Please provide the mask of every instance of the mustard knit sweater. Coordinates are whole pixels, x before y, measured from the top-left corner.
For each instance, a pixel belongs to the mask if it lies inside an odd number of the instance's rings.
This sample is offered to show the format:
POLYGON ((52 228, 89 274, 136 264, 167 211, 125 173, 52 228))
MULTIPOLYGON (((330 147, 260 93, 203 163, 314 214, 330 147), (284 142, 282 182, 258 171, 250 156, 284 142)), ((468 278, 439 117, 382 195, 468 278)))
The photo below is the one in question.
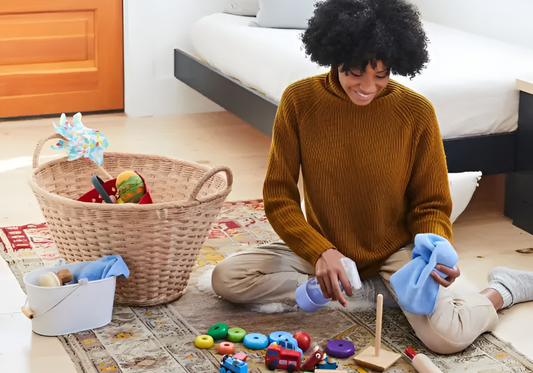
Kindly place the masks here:
POLYGON ((384 261, 395 252, 411 242, 417 233, 433 233, 453 241, 450 217, 452 207, 445 156, 437 119, 431 103, 422 96, 392 80, 375 100, 366 106, 354 105, 340 85, 337 69, 332 69, 329 73, 301 80, 288 87, 282 97, 275 120, 271 147, 263 191, 266 215, 273 228, 294 253, 314 265, 324 251, 334 248, 355 261, 362 280, 376 275, 384 261), (307 221, 301 210, 297 183, 302 170, 307 221))

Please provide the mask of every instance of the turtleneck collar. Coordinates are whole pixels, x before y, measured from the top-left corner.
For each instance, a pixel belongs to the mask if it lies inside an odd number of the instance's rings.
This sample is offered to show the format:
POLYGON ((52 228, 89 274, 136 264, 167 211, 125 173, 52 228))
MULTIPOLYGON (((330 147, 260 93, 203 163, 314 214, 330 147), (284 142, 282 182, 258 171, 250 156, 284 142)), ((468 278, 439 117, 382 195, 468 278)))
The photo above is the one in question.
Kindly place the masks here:
MULTIPOLYGON (((325 87, 329 92, 342 99, 351 103, 353 103, 352 101, 345 91, 340 82, 338 68, 333 65, 330 70, 326 77, 325 87)), ((383 103, 390 100, 394 101, 399 98, 399 91, 397 88, 398 83, 390 79, 387 85, 380 93, 370 104, 362 107, 367 107, 378 106, 378 104, 383 103)))

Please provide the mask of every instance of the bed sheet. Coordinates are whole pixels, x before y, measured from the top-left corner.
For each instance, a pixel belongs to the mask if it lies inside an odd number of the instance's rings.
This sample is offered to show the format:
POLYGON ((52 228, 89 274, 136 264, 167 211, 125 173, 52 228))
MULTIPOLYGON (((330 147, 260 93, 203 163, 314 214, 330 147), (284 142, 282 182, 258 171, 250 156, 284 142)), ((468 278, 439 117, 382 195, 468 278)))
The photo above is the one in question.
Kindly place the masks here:
MULTIPOLYGON (((428 98, 435 107, 443 138, 451 138, 510 132, 517 128, 518 114, 518 92, 515 87, 516 78, 530 73, 533 68, 533 50, 528 49, 425 21, 424 26, 430 42, 428 47, 431 60, 422 73, 413 79, 397 76, 390 77, 428 98)), ((200 57, 223 74, 237 79, 243 84, 263 94, 278 104, 285 87, 297 80, 325 72, 330 69, 317 66, 305 54, 301 40, 301 30, 262 28, 254 24, 255 18, 217 13, 202 18, 194 24, 191 34, 193 46, 200 57)))

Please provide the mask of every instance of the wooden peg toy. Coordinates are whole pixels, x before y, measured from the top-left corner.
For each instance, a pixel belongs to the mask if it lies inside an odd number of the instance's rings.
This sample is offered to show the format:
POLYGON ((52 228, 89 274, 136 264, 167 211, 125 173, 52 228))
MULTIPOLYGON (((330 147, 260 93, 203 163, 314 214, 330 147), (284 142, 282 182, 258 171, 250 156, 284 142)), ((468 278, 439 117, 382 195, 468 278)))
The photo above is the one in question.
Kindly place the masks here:
POLYGON ((380 371, 384 371, 394 364, 401 356, 400 354, 385 350, 381 348, 382 317, 383 313, 383 295, 378 293, 377 300, 376 331, 375 338, 375 346, 369 346, 354 358, 356 363, 364 367, 368 367, 380 371))
POLYGON ((61 269, 58 273, 52 272, 48 272, 44 274, 39 277, 39 285, 46 287, 52 287, 61 286, 66 283, 71 281, 73 277, 71 272, 67 269, 61 269))

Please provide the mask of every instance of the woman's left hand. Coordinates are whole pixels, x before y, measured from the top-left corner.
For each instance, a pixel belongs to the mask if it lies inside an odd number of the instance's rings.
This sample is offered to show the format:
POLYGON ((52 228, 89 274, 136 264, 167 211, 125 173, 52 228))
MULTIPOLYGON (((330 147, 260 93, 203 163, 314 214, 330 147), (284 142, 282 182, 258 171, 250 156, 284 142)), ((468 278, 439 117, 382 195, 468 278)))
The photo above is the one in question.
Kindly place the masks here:
POLYGON ((437 264, 434 268, 448 277, 442 278, 436 271, 432 271, 431 274, 432 278, 438 283, 444 287, 449 287, 460 275, 460 269, 456 266, 452 268, 439 264, 437 264))

